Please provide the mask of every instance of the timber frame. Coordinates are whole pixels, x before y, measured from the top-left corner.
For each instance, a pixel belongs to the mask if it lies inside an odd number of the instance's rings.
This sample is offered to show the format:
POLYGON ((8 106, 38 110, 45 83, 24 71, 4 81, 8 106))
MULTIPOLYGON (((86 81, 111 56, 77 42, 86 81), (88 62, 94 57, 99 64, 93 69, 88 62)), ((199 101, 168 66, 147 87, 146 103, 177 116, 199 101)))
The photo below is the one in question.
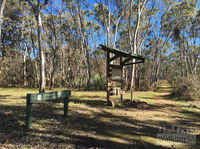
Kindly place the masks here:
MULTIPOLYGON (((121 87, 121 91, 123 91, 123 84, 122 86, 123 78, 123 67, 128 65, 132 65, 142 63, 144 63, 145 59, 145 57, 143 56, 131 53, 121 50, 114 48, 109 47, 102 45, 100 45, 100 46, 102 50, 106 51, 106 78, 107 86, 106 84, 107 92, 107 105, 112 105, 110 99, 111 94, 113 85, 111 85, 112 79, 112 69, 117 68, 121 71, 121 79, 117 81, 121 83, 120 89, 121 87), (116 60, 119 59, 119 63, 118 65, 112 64, 114 60, 116 60)), ((120 95, 121 100, 121 102, 123 98, 123 94, 120 95)))

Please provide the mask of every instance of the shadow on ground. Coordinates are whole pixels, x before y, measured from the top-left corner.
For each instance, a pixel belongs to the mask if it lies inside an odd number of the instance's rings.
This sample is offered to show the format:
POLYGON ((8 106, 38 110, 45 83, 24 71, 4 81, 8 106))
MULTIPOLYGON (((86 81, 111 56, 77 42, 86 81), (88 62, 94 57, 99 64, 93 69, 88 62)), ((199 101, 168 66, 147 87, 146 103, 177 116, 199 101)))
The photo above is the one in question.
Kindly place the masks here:
MULTIPOLYGON (((88 100, 73 99, 72 103, 86 105, 92 108, 97 108, 97 111, 92 111, 91 109, 75 107, 69 109, 70 113, 68 117, 64 117, 62 114, 62 106, 56 106, 56 103, 35 104, 33 112, 33 126, 31 130, 27 132, 24 128, 25 116, 25 104, 22 106, 4 105, 0 105, 0 143, 4 148, 6 144, 11 144, 16 148, 34 147, 37 148, 71 148, 82 149, 87 148, 116 149, 135 149, 133 148, 142 149, 160 149, 164 148, 168 149, 173 148, 172 146, 166 147, 155 145, 153 141, 146 139, 145 141, 142 137, 157 139, 157 134, 159 133, 161 125, 167 126, 180 125, 187 127, 200 127, 196 122, 199 118, 200 114, 197 112, 193 112, 185 110, 178 110, 176 111, 184 115, 188 115, 189 119, 176 119, 176 122, 171 122, 155 120, 149 120, 141 121, 129 116, 109 112, 105 109, 106 103, 105 101, 89 100, 94 97, 88 97, 88 100), (93 113, 91 114, 83 113, 86 111, 93 113)), ((156 110, 158 111, 164 108, 175 106, 171 104, 163 104, 159 105, 152 105, 149 111, 156 110)), ((116 109, 119 110, 131 110, 127 108, 125 109, 116 109)), ((191 146, 192 149, 195 146, 191 146)))
POLYGON ((5 98, 12 96, 10 95, 0 95, 0 99, 7 99, 5 98))
POLYGON ((50 112, 54 113, 55 108, 48 105, 48 111, 41 112, 38 108, 34 113, 34 118, 33 122, 38 125, 42 125, 44 129, 39 129, 35 125, 30 131, 26 131, 23 124, 20 123, 26 119, 22 115, 18 116, 24 109, 23 107, 13 106, 1 106, 0 111, 7 109, 7 111, 12 111, 16 114, 4 114, 0 113, 1 121, 1 126, 0 133, 2 137, 0 139, 0 143, 3 144, 7 143, 16 145, 31 145, 32 147, 40 145, 46 147, 50 144, 59 144, 64 147, 69 146, 73 148, 132 148, 136 147, 141 148, 150 148, 154 149, 163 147, 159 146, 140 140, 140 135, 145 136, 150 136, 157 137, 149 134, 154 134, 157 132, 157 128, 151 126, 139 121, 128 119, 130 118, 120 116, 112 115, 104 111, 95 116, 98 117, 111 118, 115 121, 125 122, 130 124, 130 126, 114 123, 106 122, 102 121, 97 118, 92 118, 87 115, 78 113, 71 111, 71 115, 67 118, 61 115, 53 114, 48 113, 50 112), (110 140, 102 139, 94 136, 106 136, 110 138, 118 138, 129 143, 118 142, 110 140), (42 121, 48 119, 52 121, 42 121), (90 136, 86 134, 94 134, 90 136), (136 126, 140 127, 139 130, 136 126), (133 136, 137 136, 134 139, 133 136), (135 127, 132 126, 134 124, 135 127), (130 138, 126 136, 130 136, 130 138))

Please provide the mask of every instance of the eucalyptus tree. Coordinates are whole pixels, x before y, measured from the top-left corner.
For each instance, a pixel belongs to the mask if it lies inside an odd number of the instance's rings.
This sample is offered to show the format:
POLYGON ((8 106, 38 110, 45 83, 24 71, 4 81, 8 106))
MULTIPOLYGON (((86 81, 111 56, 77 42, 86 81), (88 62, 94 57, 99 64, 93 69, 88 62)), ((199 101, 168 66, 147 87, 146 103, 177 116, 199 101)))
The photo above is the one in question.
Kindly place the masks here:
MULTIPOLYGON (((44 49, 42 48, 41 41, 41 33, 42 25, 41 8, 41 1, 39 0, 27 0, 28 2, 31 6, 37 22, 37 29, 38 43, 38 47, 40 55, 40 79, 39 92, 41 93, 45 92, 46 79, 45 76, 45 60, 44 49)), ((49 0, 45 0, 44 4, 46 5, 48 1, 49 0)))
POLYGON ((22 25, 21 27, 21 25, 23 18, 23 14, 24 14, 21 1, 17 0, 8 1, 10 0, 8 0, 6 4, 6 8, 4 11, 4 21, 2 25, 1 40, 4 46, 2 47, 3 55, 7 56, 9 58, 18 58, 13 56, 18 53, 19 55, 20 51, 21 32, 22 25))
MULTIPOLYGON (((129 28, 128 26, 129 34, 129 41, 131 52, 135 54, 138 53, 139 55, 139 52, 137 52, 138 47, 139 48, 138 44, 141 44, 137 41, 139 41, 139 33, 141 22, 141 15, 142 15, 147 2, 147 0, 141 1, 142 0, 137 0, 136 6, 137 10, 136 16, 134 22, 135 22, 135 26, 132 32, 131 22, 132 20, 130 19, 134 17, 131 17, 132 15, 133 0, 130 1, 130 2, 130 6, 129 23, 129 28)), ((133 88, 135 79, 135 65, 132 66, 131 84, 131 89, 133 88)), ((133 63, 135 62, 133 59, 133 63)))
POLYGON ((181 1, 177 3, 171 9, 167 14, 167 22, 165 26, 165 31, 166 33, 170 32, 170 28, 174 28, 173 32, 173 36, 171 36, 172 42, 176 44, 174 45, 176 50, 179 54, 181 65, 181 72, 182 76, 186 76, 189 74, 196 74, 197 72, 197 67, 199 62, 200 52, 199 47, 198 40, 200 37, 200 17, 199 19, 200 13, 200 9, 196 6, 198 5, 197 1, 191 0, 187 1, 181 1))
MULTIPOLYGON (((15 0, 7 0, 6 3, 6 9, 4 9, 4 22, 2 23, 1 34, 1 44, 4 46, 1 46, 1 55, 4 59, 9 65, 5 71, 4 73, 11 72, 9 73, 14 75, 10 77, 10 78, 17 80, 13 82, 23 82, 24 78, 23 73, 20 72, 24 72, 26 71, 21 71, 22 65, 26 64, 22 62, 23 53, 22 38, 23 33, 24 35, 24 30, 22 29, 22 25, 24 12, 23 1, 15 0)), ((3 76, 4 79, 9 81, 9 76, 3 76)), ((3 64, 3 63, 4 62, 0 63, 3 64)))
POLYGON ((147 49, 149 49, 151 54, 150 53, 150 57, 152 60, 152 64, 150 76, 150 85, 151 87, 155 87, 159 78, 161 68, 163 63, 164 53, 167 52, 167 49, 170 49, 171 44, 170 43, 170 38, 172 35, 174 28, 169 28, 169 32, 167 34, 165 31, 165 25, 167 21, 167 14, 171 9, 175 3, 174 0, 170 0, 166 1, 165 0, 161 1, 152 0, 153 12, 151 12, 151 21, 150 34, 149 34, 147 39, 148 39, 145 45, 146 45, 147 49), (160 7, 161 5, 162 3, 162 8, 160 7))
MULTIPOLYGON (((150 20, 151 16, 150 12, 154 10, 150 6, 151 4, 149 0, 136 0, 138 1, 130 0, 131 1, 126 0, 128 1, 123 1, 122 0, 121 5, 123 4, 124 9, 124 15, 122 19, 123 25, 120 30, 120 37, 118 41, 117 40, 119 47, 123 48, 128 49, 129 52, 136 54, 142 54, 142 48, 144 44, 149 33, 149 29, 152 23, 148 20, 150 20)), ((125 79, 129 82, 128 86, 128 89, 132 89, 135 85, 136 81, 137 80, 135 79, 140 77, 139 71, 140 73, 140 66, 137 66, 137 68, 134 64, 133 66, 128 66, 128 68, 130 68, 125 71, 129 73, 125 76, 129 75, 129 80, 125 79)), ((134 59, 133 62, 134 63, 134 59)))
POLYGON ((5 8, 6 0, 3 0, 0 4, 0 52, 3 52, 1 50, 2 44, 1 35, 1 31, 3 20, 3 12, 5 8))
POLYGON ((112 42, 111 41, 111 31, 112 31, 111 29, 114 23, 114 15, 111 11, 111 8, 113 4, 111 0, 101 0, 95 4, 94 7, 94 11, 95 19, 99 22, 106 34, 106 44, 107 46, 111 46, 112 42))
POLYGON ((86 85, 87 89, 89 88, 91 79, 90 56, 90 50, 88 37, 88 24, 86 19, 91 16, 91 12, 88 8, 87 1, 85 1, 85 3, 79 0, 73 0, 75 1, 71 1, 67 2, 67 9, 69 12, 70 18, 72 22, 71 26, 73 27, 75 34, 76 42, 77 40, 76 45, 77 50, 79 47, 81 56, 81 61, 84 65, 79 67, 83 67, 84 66, 86 68, 83 68, 85 72, 86 85))
POLYGON ((45 16, 45 22, 43 26, 44 32, 45 32, 44 37, 44 38, 46 42, 46 52, 46 58, 47 62, 46 65, 48 70, 50 70, 47 73, 47 82, 49 82, 50 89, 52 89, 54 87, 55 83, 55 79, 60 80, 62 78, 60 77, 61 75, 63 79, 61 80, 64 81, 64 67, 65 63, 64 50, 64 39, 63 34, 64 32, 68 32, 69 31, 64 29, 66 29, 68 25, 65 21, 67 21, 66 18, 63 13, 63 10, 61 9, 51 8, 53 9, 47 10, 49 14, 45 16), (57 71, 60 70, 61 70, 61 72, 57 71), (56 12, 56 13, 53 12, 57 11, 56 12))

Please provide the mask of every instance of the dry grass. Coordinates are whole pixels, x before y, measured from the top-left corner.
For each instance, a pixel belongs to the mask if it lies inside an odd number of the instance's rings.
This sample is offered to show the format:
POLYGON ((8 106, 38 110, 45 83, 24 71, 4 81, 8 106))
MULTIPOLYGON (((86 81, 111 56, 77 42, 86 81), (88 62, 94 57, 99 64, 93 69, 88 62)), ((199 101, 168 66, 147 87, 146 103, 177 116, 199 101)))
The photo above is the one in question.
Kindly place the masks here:
MULTIPOLYGON (((38 90, 18 88, 0 88, 0 116, 1 120, 0 125, 0 148, 137 148, 172 148, 172 144, 179 148, 200 148, 198 144, 191 146, 178 142, 166 141, 157 139, 157 135, 159 132, 159 128, 164 126, 171 127, 174 125, 178 125, 185 128, 194 128, 195 134, 199 134, 198 128, 200 125, 199 121, 200 111, 198 107, 191 106, 191 103, 171 100, 168 97, 170 88, 166 83, 156 92, 134 92, 134 99, 146 102, 151 105, 150 109, 140 109, 124 107, 116 108, 106 107, 105 92, 86 92, 76 91, 72 92, 71 101, 69 105, 69 115, 67 118, 63 116, 63 103, 49 103, 35 104, 33 114, 34 117, 31 131, 27 132, 24 128, 25 123, 25 97, 27 93, 34 93, 38 90)), ((130 98, 130 94, 128 92, 125 97, 126 99, 130 98)), ((63 89, 55 89, 59 91, 63 89)))

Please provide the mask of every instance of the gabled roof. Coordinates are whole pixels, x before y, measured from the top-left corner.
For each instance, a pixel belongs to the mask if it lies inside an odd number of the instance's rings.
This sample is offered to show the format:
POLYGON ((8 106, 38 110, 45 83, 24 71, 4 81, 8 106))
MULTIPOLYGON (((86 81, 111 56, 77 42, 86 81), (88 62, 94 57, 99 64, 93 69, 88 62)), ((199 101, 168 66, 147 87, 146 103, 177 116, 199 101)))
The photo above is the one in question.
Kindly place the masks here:
POLYGON ((144 61, 146 58, 146 57, 139 55, 128 52, 114 48, 109 47, 102 45, 100 45, 102 49, 102 50, 110 52, 121 56, 126 58, 130 58, 138 60, 140 60, 144 61))

